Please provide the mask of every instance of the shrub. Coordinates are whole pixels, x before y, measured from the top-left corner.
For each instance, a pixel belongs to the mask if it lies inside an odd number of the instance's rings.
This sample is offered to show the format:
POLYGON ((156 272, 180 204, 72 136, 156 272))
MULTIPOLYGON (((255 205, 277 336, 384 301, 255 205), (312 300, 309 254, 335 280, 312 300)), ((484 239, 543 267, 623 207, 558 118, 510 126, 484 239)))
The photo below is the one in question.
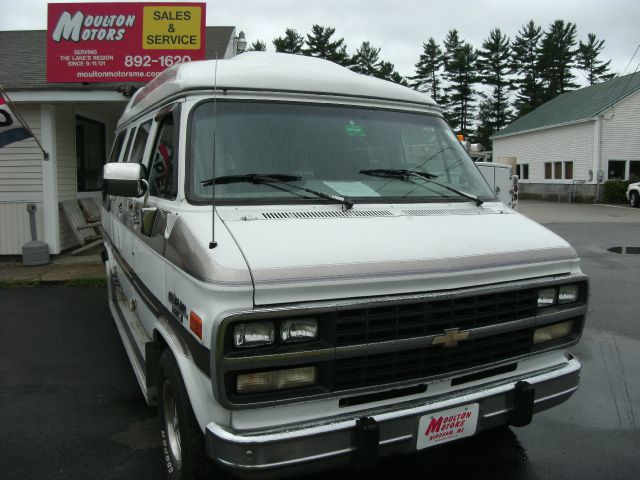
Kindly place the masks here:
POLYGON ((626 194, 627 188, 630 182, 622 180, 609 180, 604 182, 603 187, 603 201, 606 203, 626 203, 627 201, 626 194))

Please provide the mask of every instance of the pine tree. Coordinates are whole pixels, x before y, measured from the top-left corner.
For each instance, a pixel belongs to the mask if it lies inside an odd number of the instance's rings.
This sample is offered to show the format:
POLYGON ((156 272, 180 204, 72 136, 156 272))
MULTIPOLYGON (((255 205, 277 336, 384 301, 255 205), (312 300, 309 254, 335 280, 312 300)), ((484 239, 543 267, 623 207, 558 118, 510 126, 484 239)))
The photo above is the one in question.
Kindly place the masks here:
POLYGON ((395 66, 393 63, 385 61, 381 61, 379 65, 378 71, 373 75, 378 78, 379 78, 403 85, 403 86, 407 86, 407 80, 395 70, 395 66))
POLYGON ((511 118, 512 114, 509 102, 509 92, 512 87, 512 83, 508 76, 510 68, 510 40, 497 28, 490 32, 489 37, 485 39, 478 54, 477 66, 481 82, 492 89, 487 98, 481 105, 482 114, 480 131, 482 135, 478 140, 487 147, 490 143, 489 137, 507 125, 511 118))
POLYGON ((609 65, 612 61, 603 62, 598 58, 604 46, 604 40, 598 41, 594 33, 589 33, 587 37, 587 43, 579 42, 577 54, 577 67, 586 72, 589 85, 593 85, 613 78, 615 74, 609 72, 609 65))
POLYGON ((266 43, 260 40, 255 40, 247 50, 248 51, 266 51, 266 43))
POLYGON ((540 72, 544 86, 543 98, 545 102, 564 92, 579 87, 573 81, 575 77, 572 70, 576 53, 576 28, 575 24, 561 20, 556 20, 543 35, 540 62, 540 72))
POLYGON ((326 59, 347 67, 350 63, 350 59, 347 53, 343 37, 336 40, 331 40, 335 32, 335 28, 329 27, 324 27, 317 24, 313 25, 311 34, 306 34, 306 47, 302 51, 304 55, 326 59))
POLYGON ((518 116, 525 115, 543 103, 542 96, 543 89, 540 71, 541 39, 542 35, 540 26, 536 26, 531 19, 527 24, 523 25, 511 45, 511 71, 517 75, 513 85, 517 88, 516 100, 515 104, 518 116))
POLYGON ((416 70, 416 74, 410 78, 410 86, 419 91, 427 93, 437 102, 441 101, 440 90, 441 81, 440 77, 443 64, 443 54, 441 48, 431 36, 426 43, 423 43, 423 52, 420 56, 419 61, 415 64, 416 70))
POLYGON ((369 41, 364 41, 351 59, 351 69, 356 72, 367 75, 374 76, 378 73, 380 66, 380 61, 379 54, 381 49, 373 47, 369 41))
POLYGON ((275 38, 272 42, 276 52, 295 54, 301 54, 304 44, 304 37, 298 33, 295 29, 287 28, 284 37, 275 38))
POLYGON ((359 73, 395 82, 406 86, 407 82, 395 69, 394 64, 386 61, 381 60, 379 55, 381 49, 373 46, 369 41, 363 42, 350 61, 352 70, 359 73))
POLYGON ((473 86, 479 80, 475 69, 477 53, 470 44, 459 39, 457 30, 450 30, 443 44, 444 48, 444 63, 445 77, 448 83, 444 90, 448 98, 448 103, 445 107, 445 114, 453 129, 467 137, 469 133, 475 105, 473 86))

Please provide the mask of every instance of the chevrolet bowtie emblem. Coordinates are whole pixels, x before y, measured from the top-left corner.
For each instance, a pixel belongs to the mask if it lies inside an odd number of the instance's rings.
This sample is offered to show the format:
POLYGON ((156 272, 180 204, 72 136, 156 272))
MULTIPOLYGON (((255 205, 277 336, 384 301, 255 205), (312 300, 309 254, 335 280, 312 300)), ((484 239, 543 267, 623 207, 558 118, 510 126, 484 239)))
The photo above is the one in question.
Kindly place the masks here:
POLYGON ((453 329, 446 329, 444 334, 436 336, 432 341, 432 345, 442 345, 446 348, 455 347, 459 341, 467 340, 470 334, 470 331, 459 331, 459 328, 455 328, 453 329))

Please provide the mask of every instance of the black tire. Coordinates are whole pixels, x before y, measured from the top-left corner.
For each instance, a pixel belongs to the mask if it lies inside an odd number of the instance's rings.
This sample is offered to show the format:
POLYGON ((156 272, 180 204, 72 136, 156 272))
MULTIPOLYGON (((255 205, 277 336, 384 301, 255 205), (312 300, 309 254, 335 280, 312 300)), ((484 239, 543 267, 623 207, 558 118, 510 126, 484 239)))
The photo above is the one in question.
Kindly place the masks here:
POLYGON ((635 191, 631 191, 630 194, 630 202, 631 206, 636 208, 640 206, 640 197, 639 193, 635 191))
POLYGON ((213 473, 213 465, 206 455, 205 448, 204 436, 195 418, 179 369, 173 356, 169 350, 165 350, 161 355, 158 365, 158 412, 161 446, 162 464, 167 480, 192 480, 210 478, 213 473))

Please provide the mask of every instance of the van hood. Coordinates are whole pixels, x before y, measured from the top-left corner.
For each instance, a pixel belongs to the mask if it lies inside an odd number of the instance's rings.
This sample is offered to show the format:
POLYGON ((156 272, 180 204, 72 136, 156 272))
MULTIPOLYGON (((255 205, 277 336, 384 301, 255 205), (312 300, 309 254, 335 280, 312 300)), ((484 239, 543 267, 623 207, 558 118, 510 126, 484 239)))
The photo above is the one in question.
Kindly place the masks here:
POLYGON ((266 208, 249 210, 221 207, 218 212, 241 251, 250 270, 255 290, 255 304, 261 305, 412 293, 459 288, 574 272, 579 270, 577 254, 569 244, 551 231, 499 203, 485 204, 481 208, 465 204, 393 206, 357 206, 346 212, 334 205, 304 209, 282 209, 266 208))

